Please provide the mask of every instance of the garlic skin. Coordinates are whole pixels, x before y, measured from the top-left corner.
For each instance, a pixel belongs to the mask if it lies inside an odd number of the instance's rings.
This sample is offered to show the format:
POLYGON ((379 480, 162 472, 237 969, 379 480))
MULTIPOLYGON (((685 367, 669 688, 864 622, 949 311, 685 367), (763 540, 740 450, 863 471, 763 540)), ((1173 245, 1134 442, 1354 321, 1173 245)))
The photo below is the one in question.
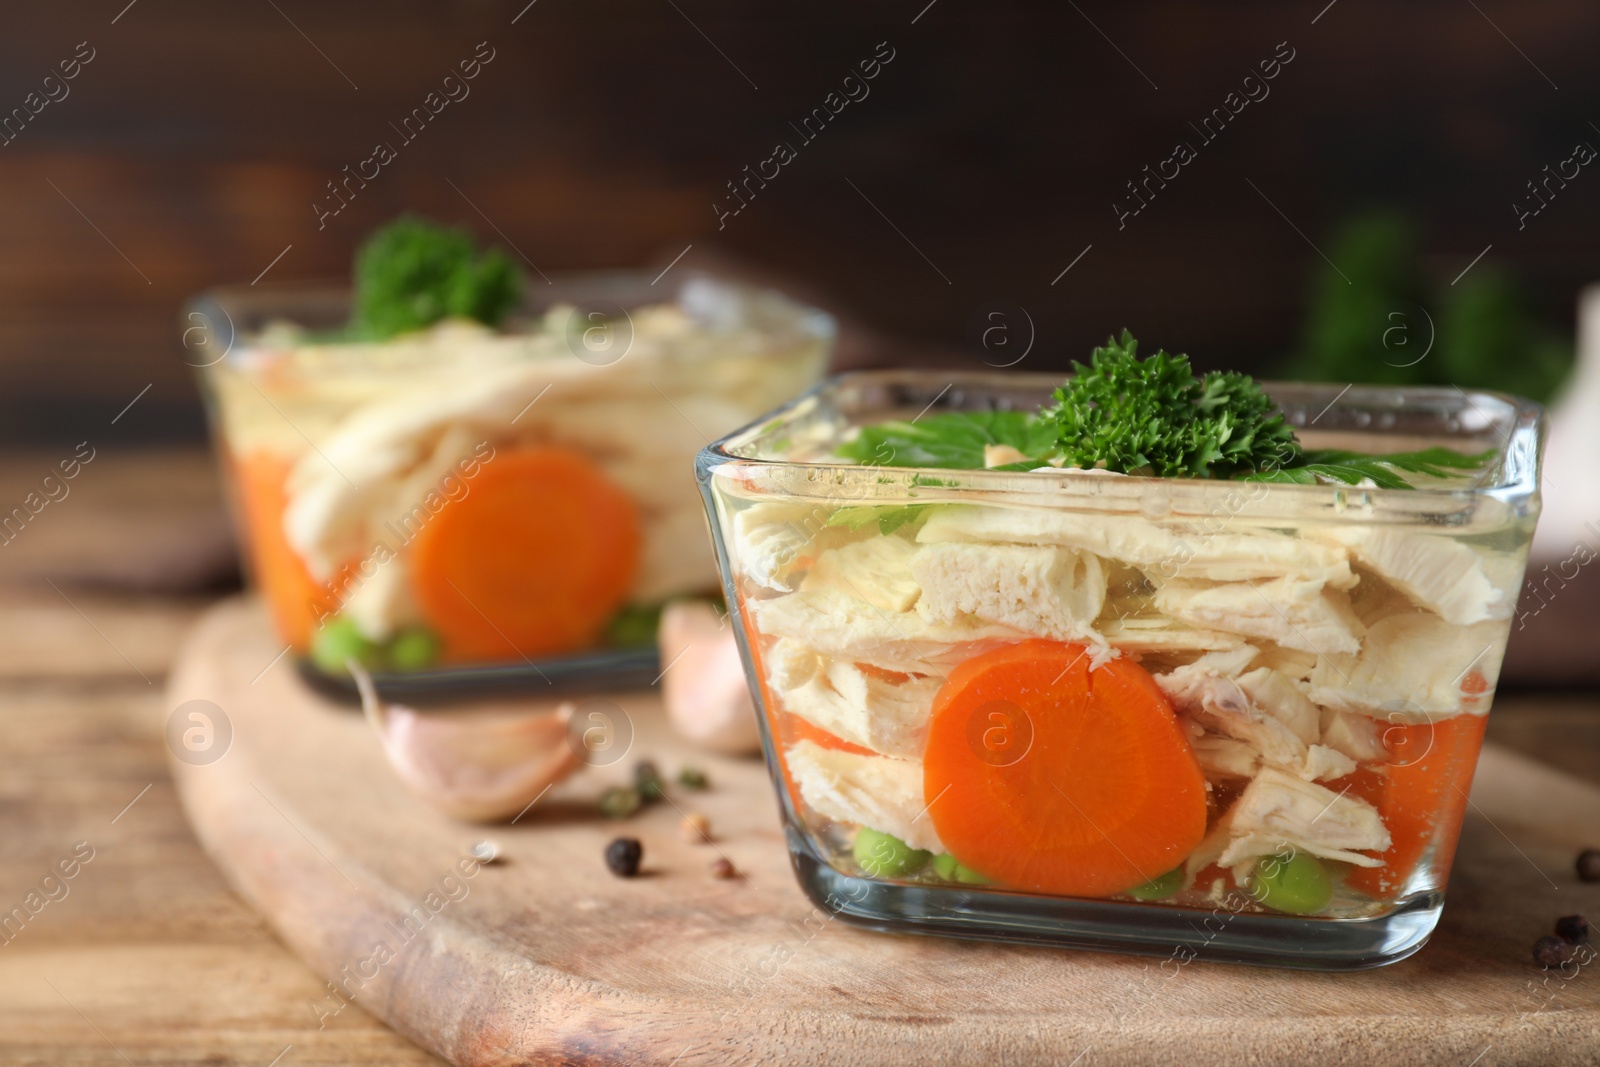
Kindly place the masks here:
POLYGON ((705 601, 678 601, 665 606, 658 630, 659 653, 665 669, 661 681, 664 705, 671 723, 682 736, 705 749, 727 755, 745 755, 760 752, 760 740, 756 714, 732 627, 705 601))
POLYGON ((381 703, 368 673, 353 661, 348 665, 360 691, 365 717, 378 736, 387 759, 399 777, 418 796, 452 817, 470 822, 494 822, 517 816, 553 785, 568 776, 584 762, 569 738, 568 724, 575 706, 565 702, 553 711, 454 711, 430 715, 403 705, 381 703))

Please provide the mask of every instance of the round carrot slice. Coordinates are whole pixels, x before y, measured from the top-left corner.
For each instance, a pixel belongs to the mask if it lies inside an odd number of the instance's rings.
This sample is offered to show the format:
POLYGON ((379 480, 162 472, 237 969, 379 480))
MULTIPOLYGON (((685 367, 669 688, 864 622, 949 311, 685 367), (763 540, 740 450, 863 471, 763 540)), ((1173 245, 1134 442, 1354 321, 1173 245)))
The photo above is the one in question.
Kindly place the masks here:
POLYGON ((283 523, 288 502, 287 483, 293 460, 265 450, 238 457, 233 463, 239 511, 250 552, 249 569, 273 617, 279 636, 299 653, 308 649, 312 634, 324 618, 339 610, 340 597, 330 588, 315 580, 288 540, 283 523))
POLYGON ((483 465, 464 497, 449 502, 419 531, 410 549, 411 586, 430 626, 438 633, 448 657, 459 660, 514 659, 571 652, 595 642, 604 624, 622 604, 634 581, 641 540, 634 501, 586 457, 564 448, 540 447, 501 452, 483 465))
POLYGON ((965 661, 952 671, 934 700, 925 753, 925 795, 931 799, 928 813, 944 846, 962 864, 1007 887, 1070 896, 1108 896, 1151 880, 1177 866, 1204 837, 1207 813, 1203 774, 1167 699, 1144 669, 1124 657, 1090 670, 1088 650, 1078 645, 1037 639, 996 649, 965 661))

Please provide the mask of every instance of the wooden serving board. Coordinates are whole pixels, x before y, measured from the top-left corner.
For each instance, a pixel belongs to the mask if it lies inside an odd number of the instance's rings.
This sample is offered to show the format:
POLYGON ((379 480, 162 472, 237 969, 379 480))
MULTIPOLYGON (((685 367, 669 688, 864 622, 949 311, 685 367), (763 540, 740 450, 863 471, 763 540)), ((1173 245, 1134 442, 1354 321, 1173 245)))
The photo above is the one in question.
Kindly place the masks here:
MULTIPOLYGON (((172 674, 169 708, 198 697, 221 706, 233 727, 229 751, 210 765, 172 764, 185 807, 203 844, 234 885, 319 974, 344 984, 363 1008, 459 1065, 804 1063, 809 1065, 1258 1063, 1579 1064, 1600 1059, 1600 970, 1591 964, 1566 981, 1529 963, 1530 946, 1562 914, 1584 911, 1600 920, 1600 886, 1577 883, 1571 867, 1576 850, 1600 838, 1600 790, 1493 746, 1483 754, 1441 929, 1417 956, 1376 972, 1320 974, 1111 955, 881 934, 852 927, 813 907, 794 883, 764 766, 692 752, 671 734, 651 693, 613 695, 636 727, 630 757, 606 768, 590 768, 547 794, 514 826, 483 828, 455 823, 414 798, 391 772, 360 715, 309 693, 283 661, 262 672, 278 650, 258 609, 238 600, 216 608, 198 626, 172 674), (674 804, 660 804, 619 825, 596 815, 595 799, 647 755, 669 776, 687 762, 705 769, 713 785, 706 793, 673 792, 674 803, 710 818, 716 847, 681 841, 674 804), (613 878, 601 859, 605 843, 624 831, 645 842, 644 876, 613 878), (507 860, 462 877, 456 865, 476 839, 496 840, 507 860), (406 941, 397 933, 401 916, 422 903, 428 920, 406 941), (707 867, 720 851, 746 876, 714 880, 707 867)), ((307 1013, 339 1009, 334 993, 307 1013)))

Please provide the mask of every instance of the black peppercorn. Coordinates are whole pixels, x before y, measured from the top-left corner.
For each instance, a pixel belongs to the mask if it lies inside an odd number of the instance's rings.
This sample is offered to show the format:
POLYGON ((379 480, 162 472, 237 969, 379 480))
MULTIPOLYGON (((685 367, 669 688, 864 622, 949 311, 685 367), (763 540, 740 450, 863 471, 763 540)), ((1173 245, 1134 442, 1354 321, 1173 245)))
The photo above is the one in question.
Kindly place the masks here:
POLYGON ((605 852, 606 865, 615 876, 630 878, 635 876, 638 872, 642 855, 642 845, 637 838, 617 838, 608 845, 605 852))
POLYGON ((1570 915, 1557 919, 1554 930, 1556 935, 1573 946, 1587 944, 1589 937, 1589 925, 1585 917, 1581 915, 1570 915))
POLYGON ((1585 849, 1577 856, 1575 865, 1578 876, 1583 882, 1600 882, 1600 849, 1585 849))
POLYGON ((1533 958, 1536 964, 1545 968, 1559 967, 1572 958, 1573 946, 1564 939, 1554 936, 1545 936, 1537 940, 1533 947, 1533 958))

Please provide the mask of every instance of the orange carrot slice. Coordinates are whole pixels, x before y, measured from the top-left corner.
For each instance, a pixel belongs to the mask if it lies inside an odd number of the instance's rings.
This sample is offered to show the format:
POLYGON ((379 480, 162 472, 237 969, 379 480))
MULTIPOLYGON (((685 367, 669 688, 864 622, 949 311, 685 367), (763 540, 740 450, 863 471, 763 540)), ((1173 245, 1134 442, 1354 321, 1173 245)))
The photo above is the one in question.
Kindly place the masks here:
POLYGON ((441 638, 444 654, 455 660, 515 659, 569 652, 591 645, 630 591, 637 567, 641 534, 634 501, 586 457, 564 448, 538 447, 502 452, 484 464, 464 497, 447 503, 419 532, 410 548, 411 585, 428 623, 441 638))
POLYGON ((1087 648, 1052 641, 1032 640, 980 654, 956 667, 935 697, 925 752, 925 794, 930 800, 929 814, 943 844, 962 864, 1007 887, 1064 895, 1105 897, 1149 881, 1177 866, 1204 837, 1207 812, 1203 774, 1167 699, 1145 670, 1124 657, 1090 671, 1087 648))
MULTIPOLYGON (((1386 731, 1385 740, 1396 760, 1381 776, 1360 770, 1353 776, 1360 788, 1354 791, 1376 805, 1391 836, 1391 846, 1381 857, 1384 867, 1352 869, 1347 884, 1375 898, 1387 898, 1401 889, 1431 845, 1434 849, 1435 867, 1441 885, 1448 877, 1487 720, 1485 715, 1465 714, 1433 723, 1395 727, 1386 731)), ((1476 692, 1463 683, 1463 690, 1469 693, 1476 692)))
POLYGON ((326 616, 338 610, 340 598, 312 577, 304 563, 288 542, 282 521, 288 502, 286 483, 294 460, 272 452, 258 451, 236 458, 232 464, 244 534, 250 548, 249 563, 254 581, 266 601, 280 637, 299 653, 308 649, 312 634, 326 616))

